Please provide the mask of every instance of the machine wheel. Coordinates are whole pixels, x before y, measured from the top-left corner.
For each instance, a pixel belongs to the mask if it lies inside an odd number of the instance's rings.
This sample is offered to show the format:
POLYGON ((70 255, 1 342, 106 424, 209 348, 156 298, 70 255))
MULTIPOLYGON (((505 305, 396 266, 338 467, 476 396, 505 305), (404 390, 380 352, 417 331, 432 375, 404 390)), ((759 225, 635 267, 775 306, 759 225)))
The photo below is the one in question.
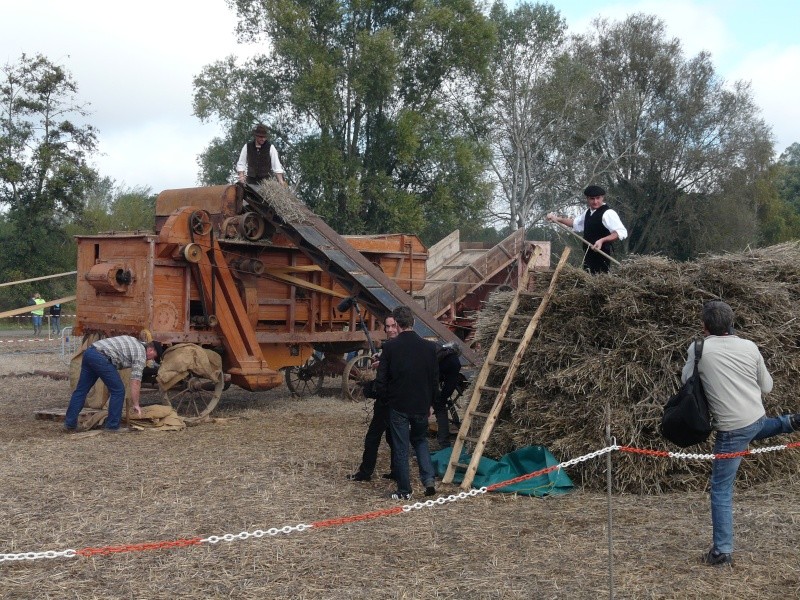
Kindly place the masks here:
POLYGON ((178 414, 187 422, 197 422, 211 413, 218 403, 225 384, 225 376, 221 377, 218 382, 191 374, 183 380, 168 390, 163 392, 165 404, 171 405, 178 414))
POLYGON ((348 361, 342 374, 343 384, 343 395, 345 399, 353 401, 361 401, 365 400, 363 384, 376 378, 376 370, 372 368, 372 360, 369 355, 363 354, 354 357, 348 361))
POLYGON ((246 239, 252 241, 256 241, 262 238, 266 229, 265 223, 262 217, 256 213, 252 212, 248 212, 241 215, 239 223, 238 232, 246 239))
POLYGON ((317 394, 322 388, 324 377, 324 373, 320 366, 320 359, 312 355, 305 364, 299 367, 290 367, 285 369, 285 378, 287 386, 292 393, 299 397, 309 396, 317 394))
POLYGON ((198 210, 191 213, 189 222, 191 230, 198 235, 206 235, 211 231, 212 227, 210 216, 206 211, 198 210))

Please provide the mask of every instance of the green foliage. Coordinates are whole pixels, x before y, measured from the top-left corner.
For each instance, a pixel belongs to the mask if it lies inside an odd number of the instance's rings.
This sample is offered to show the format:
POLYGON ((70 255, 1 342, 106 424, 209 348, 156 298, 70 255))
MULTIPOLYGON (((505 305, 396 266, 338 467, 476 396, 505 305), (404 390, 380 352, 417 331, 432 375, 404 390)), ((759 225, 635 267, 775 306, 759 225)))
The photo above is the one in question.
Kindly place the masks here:
POLYGON ((637 14, 617 23, 597 20, 591 33, 577 40, 570 58, 593 73, 584 92, 597 121, 603 124, 601 134, 590 143, 597 161, 603 165, 595 180, 609 188, 609 204, 617 209, 629 230, 628 249, 636 253, 658 253, 677 258, 689 258, 707 250, 736 250, 759 242, 758 215, 766 200, 758 195, 766 190, 760 183, 767 174, 772 153, 772 134, 760 118, 748 86, 739 83, 729 86, 716 75, 709 56, 705 52, 686 60, 678 40, 666 37, 664 24, 653 16, 637 14))
MULTIPOLYGON (((23 54, 17 62, 5 64, 0 72, 0 107, 3 117, 0 121, 0 207, 3 211, 0 221, 0 243, 4 249, 0 256, 0 280, 10 281, 73 270, 75 263, 75 245, 64 226, 82 213, 84 195, 97 180, 97 173, 88 165, 88 159, 96 148, 96 132, 90 125, 78 125, 73 119, 81 119, 88 114, 77 98, 77 86, 68 71, 40 55, 32 57, 23 54)), ((25 305, 23 300, 36 288, 47 297, 55 297, 60 282, 54 281, 35 286, 17 286, 4 293, 2 301, 15 306, 25 305)))
POLYGON ((430 244, 445 226, 464 223, 482 213, 489 197, 482 181, 481 145, 463 142, 465 134, 445 103, 449 91, 464 79, 484 72, 493 42, 493 30, 473 0, 422 0, 412 3, 361 1, 343 3, 326 0, 230 0, 240 19, 239 36, 247 41, 265 40, 269 51, 239 66, 231 58, 206 67, 195 80, 195 113, 202 119, 219 119, 227 129, 225 139, 216 139, 201 158, 202 177, 209 184, 230 176, 230 168, 255 121, 268 123, 290 180, 294 182, 301 198, 342 234, 412 230, 421 234, 430 244))

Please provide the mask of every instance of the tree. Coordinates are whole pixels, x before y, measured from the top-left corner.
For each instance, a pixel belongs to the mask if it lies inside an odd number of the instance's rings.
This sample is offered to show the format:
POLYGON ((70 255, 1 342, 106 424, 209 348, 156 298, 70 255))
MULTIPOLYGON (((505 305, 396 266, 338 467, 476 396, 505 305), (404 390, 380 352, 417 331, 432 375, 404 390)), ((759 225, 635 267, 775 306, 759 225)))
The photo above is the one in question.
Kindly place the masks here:
POLYGON ((270 50, 240 66, 231 58, 207 66, 195 80, 195 113, 202 119, 218 118, 227 129, 226 137, 215 140, 201 158, 202 176, 219 180, 229 168, 255 120, 268 124, 301 198, 341 233, 384 232, 402 230, 420 232, 430 243, 455 226, 480 229, 490 192, 481 167, 486 153, 449 113, 444 101, 447 91, 461 79, 484 71, 494 31, 472 0, 423 0, 414 3, 367 0, 346 3, 327 0, 230 0, 239 15, 239 38, 250 41, 265 40, 270 50))
POLYGON ((0 84, 0 207, 5 209, 1 243, 3 247, 0 270, 4 278, 14 279, 7 274, 37 275, 74 269, 74 253, 68 250, 72 245, 61 226, 81 212, 84 192, 97 180, 97 174, 88 164, 87 159, 96 149, 96 135, 93 127, 75 122, 88 114, 86 108, 77 101, 77 86, 68 71, 40 55, 32 57, 23 54, 16 63, 8 63, 3 66, 0 84))
POLYGON ((125 187, 117 186, 112 178, 104 177, 97 181, 93 187, 87 191, 84 208, 80 217, 65 228, 70 235, 89 234, 111 231, 153 231, 155 221, 155 204, 156 196, 148 186, 125 187))
POLYGON ((597 19, 591 32, 577 38, 571 51, 572 60, 593 73, 584 93, 595 117, 606 124, 601 136, 591 143, 595 156, 609 164, 603 178, 615 207, 630 230, 629 251, 637 253, 660 253, 683 260, 706 250, 733 250, 758 241, 759 194, 765 189, 758 184, 767 174, 773 150, 772 133, 760 117, 748 86, 740 81, 729 86, 716 75, 708 53, 685 59, 679 40, 667 38, 663 22, 653 16, 637 14, 617 23, 597 19))
POLYGON ((575 128, 583 109, 583 81, 587 76, 584 69, 576 68, 561 60, 566 41, 566 23, 551 5, 523 3, 510 12, 504 2, 495 2, 489 16, 497 32, 497 41, 490 56, 490 75, 478 82, 478 88, 462 88, 462 94, 456 98, 461 118, 470 125, 474 134, 490 151, 489 164, 496 184, 492 215, 496 221, 512 229, 530 226, 557 202, 569 197, 587 176, 575 168, 586 163, 580 157, 586 150, 586 140, 576 145, 575 128))

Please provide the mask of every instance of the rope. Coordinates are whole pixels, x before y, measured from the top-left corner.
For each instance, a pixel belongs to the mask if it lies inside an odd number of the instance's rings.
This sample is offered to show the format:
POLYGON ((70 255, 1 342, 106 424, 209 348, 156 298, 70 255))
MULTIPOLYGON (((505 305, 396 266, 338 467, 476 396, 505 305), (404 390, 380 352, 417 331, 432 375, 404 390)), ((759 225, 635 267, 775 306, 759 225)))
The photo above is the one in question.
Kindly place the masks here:
POLYGON ((73 275, 77 274, 77 271, 72 271, 51 275, 43 276, 21 280, 14 281, 10 282, 0 283, 0 287, 2 287, 37 281, 66 276, 73 275))

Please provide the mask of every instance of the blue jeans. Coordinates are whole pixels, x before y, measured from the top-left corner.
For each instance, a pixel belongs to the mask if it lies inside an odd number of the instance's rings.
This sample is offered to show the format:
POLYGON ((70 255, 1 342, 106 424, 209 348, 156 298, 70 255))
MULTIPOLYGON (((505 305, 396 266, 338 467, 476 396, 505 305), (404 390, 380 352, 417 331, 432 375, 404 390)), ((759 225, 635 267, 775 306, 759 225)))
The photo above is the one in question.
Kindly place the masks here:
POLYGON ((34 334, 36 335, 40 332, 42 324, 42 318, 44 318, 40 315, 32 315, 32 322, 34 330, 34 334))
MULTIPOLYGON (((733 553, 733 492, 736 475, 741 461, 741 457, 726 459, 714 459, 711 477, 711 506, 713 533, 713 548, 720 553, 733 553)), ((763 417, 752 424, 742 428, 730 431, 717 431, 715 437, 714 454, 740 452, 746 450, 751 441, 768 438, 781 433, 789 433, 793 432, 788 414, 776 417, 763 417)))
POLYGON ((116 368, 107 357, 93 347, 89 347, 84 352, 81 364, 81 371, 76 388, 71 397, 65 420, 65 427, 72 429, 76 428, 78 423, 78 416, 84 406, 86 397, 98 378, 102 380, 109 390, 108 415, 105 426, 108 429, 119 429, 125 395, 125 387, 116 368))
POLYGON ((435 474, 430 455, 427 438, 428 422, 428 415, 407 414, 390 408, 389 420, 392 442, 392 471, 395 475, 398 487, 398 494, 411 493, 411 489, 409 469, 409 446, 413 447, 416 454, 421 481, 425 487, 434 486, 435 474))

